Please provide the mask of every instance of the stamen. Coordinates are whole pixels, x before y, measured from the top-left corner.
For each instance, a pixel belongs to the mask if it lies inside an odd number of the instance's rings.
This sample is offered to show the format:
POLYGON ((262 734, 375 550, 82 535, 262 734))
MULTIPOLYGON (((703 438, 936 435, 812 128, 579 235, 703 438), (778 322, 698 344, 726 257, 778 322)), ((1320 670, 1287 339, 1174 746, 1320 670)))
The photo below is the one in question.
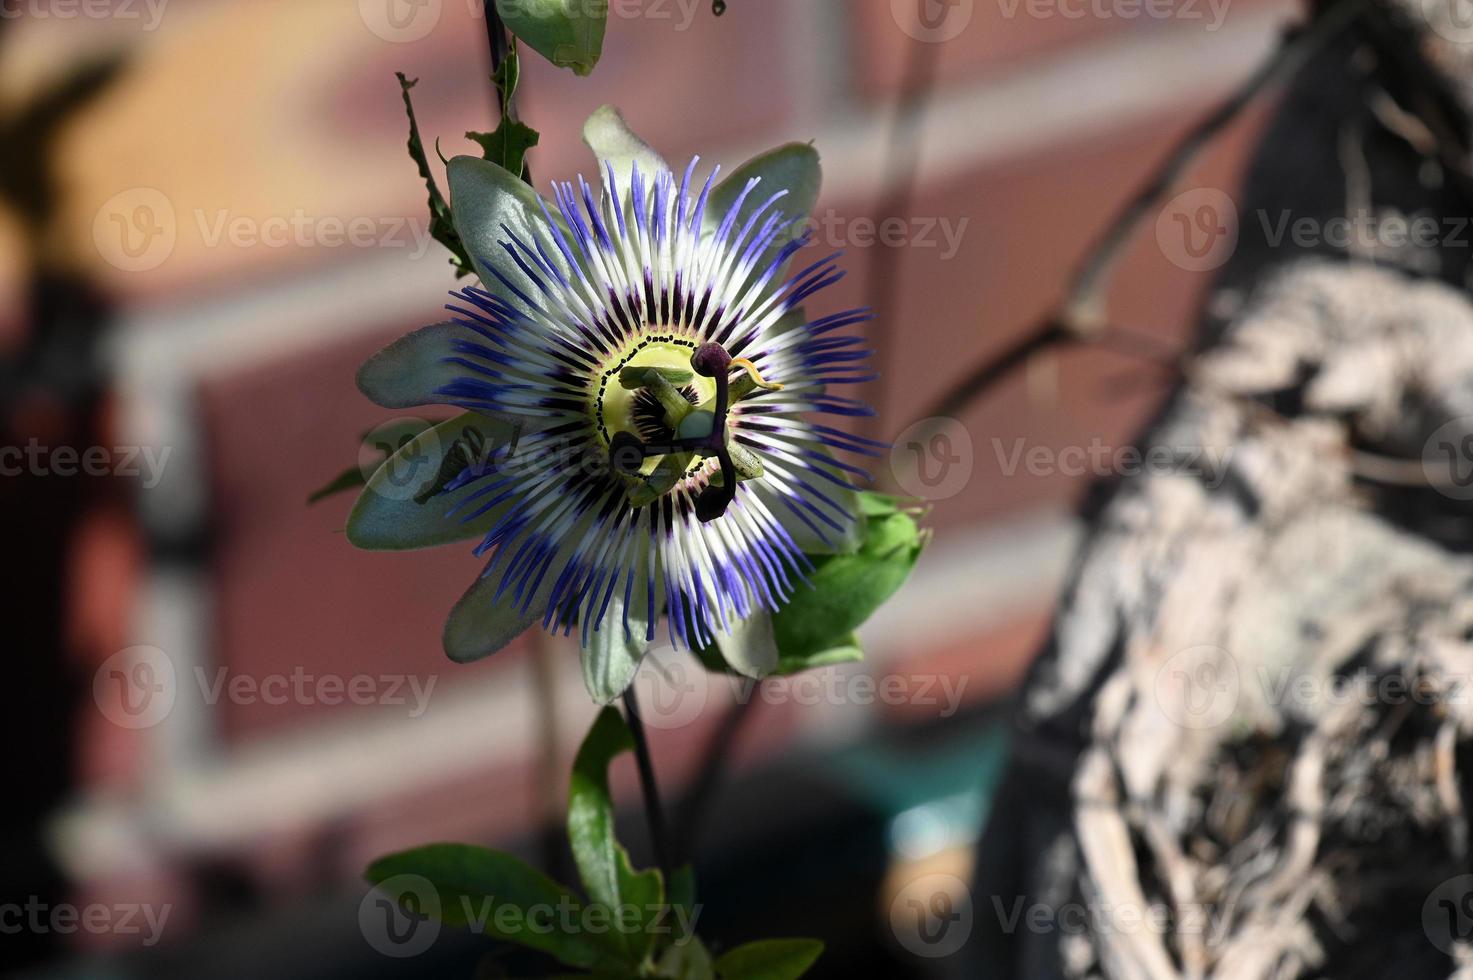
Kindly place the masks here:
POLYGON ((724 514, 735 497, 737 480, 761 475, 760 462, 742 450, 740 467, 735 464, 731 447, 727 425, 731 396, 730 370, 733 364, 743 367, 758 385, 769 388, 752 363, 744 358, 734 360, 720 343, 708 342, 691 354, 691 369, 698 375, 712 379, 716 390, 712 410, 696 409, 688 403, 671 382, 681 380, 679 371, 624 369, 619 379, 625 388, 644 388, 669 407, 675 419, 675 437, 665 444, 647 443, 631 433, 618 433, 609 444, 609 467, 634 482, 629 491, 630 503, 637 507, 646 505, 673 488, 675 480, 694 455, 717 458, 721 470, 696 497, 696 512, 699 520, 705 524, 724 514), (664 457, 650 478, 639 477, 641 460, 656 455, 664 457))
POLYGON ((750 376, 755 385, 765 390, 774 391, 782 390, 784 386, 780 383, 768 382, 763 378, 754 364, 748 358, 736 358, 731 361, 732 366, 743 368, 750 376))

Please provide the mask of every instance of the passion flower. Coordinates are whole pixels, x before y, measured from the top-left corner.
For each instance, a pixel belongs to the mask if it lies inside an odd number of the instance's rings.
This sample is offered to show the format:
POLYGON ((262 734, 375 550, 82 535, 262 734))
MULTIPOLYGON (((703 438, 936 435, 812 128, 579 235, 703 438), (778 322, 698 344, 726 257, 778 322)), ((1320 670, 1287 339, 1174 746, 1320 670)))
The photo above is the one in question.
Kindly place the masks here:
POLYGON ((507 171, 479 158, 456 157, 447 164, 455 225, 482 283, 452 294, 451 320, 418 330, 374 355, 359 372, 360 388, 387 408, 444 403, 467 413, 420 435, 376 473, 349 518, 349 538, 364 548, 405 548, 475 537, 486 568, 446 623, 445 649, 457 661, 491 654, 533 623, 580 637, 590 688, 604 701, 624 689, 663 616, 678 648, 718 647, 737 670, 760 676, 777 662, 770 617, 804 581, 811 555, 851 549, 861 520, 856 495, 865 472, 835 454, 873 455, 875 445, 824 423, 823 417, 870 414, 866 405, 834 393, 835 387, 867 380, 863 339, 845 331, 870 317, 860 308, 809 319, 802 304, 842 277, 835 253, 790 273, 789 263, 810 238, 803 228, 820 184, 817 153, 797 143, 760 155, 726 180, 696 178, 698 158, 677 175, 606 106, 585 125, 585 138, 601 160, 601 190, 584 181, 554 184, 551 205, 507 171), (387 479, 412 462, 416 493, 385 493, 387 479))

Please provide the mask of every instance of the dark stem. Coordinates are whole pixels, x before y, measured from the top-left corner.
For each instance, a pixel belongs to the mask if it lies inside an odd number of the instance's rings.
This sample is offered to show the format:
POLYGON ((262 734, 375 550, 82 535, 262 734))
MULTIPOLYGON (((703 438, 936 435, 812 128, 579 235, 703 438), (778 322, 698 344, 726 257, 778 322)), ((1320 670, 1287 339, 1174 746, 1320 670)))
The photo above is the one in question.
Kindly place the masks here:
MULTIPOLYGON (((515 103, 515 92, 508 96, 494 80, 506 58, 509 50, 509 39, 507 31, 497 9, 495 0, 483 0, 483 9, 486 23, 497 109, 499 113, 504 111, 505 119, 510 122, 518 121, 515 103)), ((524 182, 533 187, 533 180, 529 163, 524 158, 522 175, 524 182)))
POLYGON ((632 736, 649 831, 657 865, 668 883, 672 869, 667 848, 667 833, 663 809, 644 726, 639 710, 635 688, 631 685, 623 695, 626 720, 632 736))
POLYGON ((921 417, 954 416, 1035 354, 1059 345, 1109 338, 1107 299, 1111 276, 1141 221, 1156 207, 1211 141, 1265 90, 1298 71, 1315 54, 1351 24, 1367 6, 1368 0, 1338 0, 1303 29, 1288 37, 1233 94, 1199 122, 1176 143, 1159 166, 1116 215, 1075 273, 1063 302, 1016 341, 984 362, 940 396, 925 411, 921 417))
POLYGON ((747 719, 752 717, 757 681, 750 681, 744 688, 742 698, 732 705, 709 740, 701 757, 703 761, 698 771, 695 782, 688 794, 681 810, 676 842, 676 854, 681 863, 692 860, 699 830, 708 813, 729 766, 737 739, 747 719))

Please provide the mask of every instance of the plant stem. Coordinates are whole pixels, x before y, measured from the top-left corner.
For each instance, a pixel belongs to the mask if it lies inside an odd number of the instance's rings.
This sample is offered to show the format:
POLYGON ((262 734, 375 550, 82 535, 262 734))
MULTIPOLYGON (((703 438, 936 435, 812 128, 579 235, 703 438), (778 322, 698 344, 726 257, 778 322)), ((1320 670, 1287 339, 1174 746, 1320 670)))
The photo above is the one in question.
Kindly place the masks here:
MULTIPOLYGON (((509 49, 508 33, 496 7, 496 0, 483 0, 483 10, 486 23, 497 109, 500 113, 503 109, 506 121, 513 122, 517 121, 514 92, 509 95, 494 80, 507 56, 509 49)), ((524 159, 522 173, 523 181, 530 186, 534 186, 530 165, 524 159)))
POLYGON ((649 831, 657 865, 668 883, 672 871, 667 848, 667 835, 664 813, 643 722, 639 710, 635 689, 631 685, 625 692, 623 696, 627 724, 633 737, 634 747, 649 831))

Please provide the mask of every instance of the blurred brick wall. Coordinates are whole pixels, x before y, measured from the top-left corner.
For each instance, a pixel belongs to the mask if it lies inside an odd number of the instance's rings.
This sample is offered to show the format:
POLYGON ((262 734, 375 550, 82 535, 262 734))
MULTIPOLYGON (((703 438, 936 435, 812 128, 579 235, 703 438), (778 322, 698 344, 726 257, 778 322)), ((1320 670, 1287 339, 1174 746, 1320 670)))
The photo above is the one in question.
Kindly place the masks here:
MULTIPOLYGON (((198 647, 177 655, 183 686, 192 667, 258 679, 299 669, 330 675, 405 673, 437 681, 437 709, 458 686, 528 698, 525 649, 471 668, 449 668, 438 649, 439 623, 479 566, 464 548, 395 556, 354 553, 341 534, 349 497, 305 508, 306 494, 351 461, 359 435, 384 418, 352 386, 354 367, 382 342, 436 317, 451 279, 440 246, 424 242, 424 192, 404 151, 405 126, 393 70, 421 79, 414 92, 422 131, 449 155, 468 149, 459 133, 492 125, 483 22, 468 0, 260 0, 248 4, 199 1, 168 6, 155 27, 115 20, 23 23, 10 42, 0 81, 18 96, 85 53, 124 43, 133 53, 128 77, 68 132, 63 156, 71 213, 60 248, 117 296, 130 315, 120 363, 139 419, 168 414, 150 400, 161 387, 175 393, 199 442, 182 449, 203 490, 198 647), (352 226, 372 241, 340 242, 352 226), (120 252, 129 223, 140 237, 120 252)), ((934 89, 916 129, 920 160, 907 220, 962 229, 954 249, 910 239, 887 260, 898 282, 888 320, 880 430, 890 438, 909 426, 935 394, 1046 311, 1095 236, 1180 132, 1247 71, 1291 9, 1284 0, 1189 0, 1165 6, 1127 0, 925 0, 937 20, 919 29, 903 0, 733 0, 719 20, 704 2, 615 3, 602 64, 584 80, 528 57, 520 95, 523 117, 543 133, 530 162, 540 182, 591 168, 577 131, 591 109, 611 101, 672 161, 697 153, 731 167, 767 144, 816 139, 828 176, 818 214, 829 218, 851 274, 824 302, 835 309, 865 302, 875 249, 854 222, 883 218, 891 115, 908 59, 936 57, 934 89)), ((1060 473, 1007 472, 1002 456, 1018 441, 1050 448, 1127 441, 1166 390, 1160 377, 1119 354, 1081 349, 1031 365, 960 419, 971 441, 971 479, 934 509, 941 542, 1072 503, 1088 479, 1060 473)), ((226 821, 231 807, 201 801, 284 762, 294 735, 323 727, 351 740, 355 725, 416 725, 399 706, 225 700, 170 735, 92 724, 88 759, 100 792, 79 827, 125 819, 175 753, 193 761, 170 777, 177 812, 226 821)), ((433 836, 509 833, 531 820, 530 765, 524 744, 487 760, 475 777, 415 773, 414 794, 303 812, 356 830, 342 843, 345 869, 365 853, 404 842, 399 816, 426 791, 443 802, 433 836)), ((911 641, 891 630, 880 670, 926 670, 971 678, 974 700, 1006 690, 1035 644, 1050 597, 1046 590, 1005 613, 956 610, 952 634, 911 641)), ((1112 302, 1117 321, 1183 345, 1209 272, 1183 269, 1176 247, 1146 226, 1121 267, 1112 302)), ((1232 189, 1264 115, 1257 112, 1231 128, 1184 185, 1232 189)), ((252 832, 246 804, 230 830, 189 838, 200 847, 267 847, 313 829, 269 822, 252 832)), ((711 713, 656 746, 678 773, 711 713)), ((152 614, 138 616, 134 642, 155 643, 152 614)), ((572 705, 563 724, 575 733, 588 709, 572 705)), ((769 739, 797 729, 792 718, 769 726, 769 739)))

